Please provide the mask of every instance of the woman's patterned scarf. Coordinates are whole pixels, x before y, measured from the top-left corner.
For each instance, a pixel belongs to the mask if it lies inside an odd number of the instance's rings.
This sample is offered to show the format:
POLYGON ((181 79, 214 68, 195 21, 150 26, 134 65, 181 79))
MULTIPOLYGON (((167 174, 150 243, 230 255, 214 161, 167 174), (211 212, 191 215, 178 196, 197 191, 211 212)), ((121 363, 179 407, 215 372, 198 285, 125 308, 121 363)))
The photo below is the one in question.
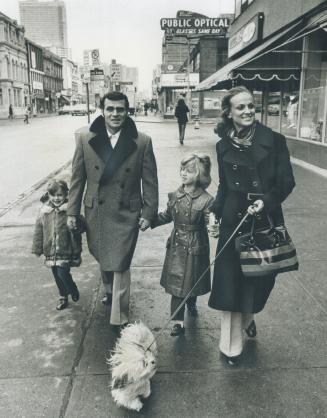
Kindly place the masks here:
POLYGON ((255 121, 251 126, 251 127, 243 130, 239 132, 238 133, 234 127, 233 127, 228 130, 227 134, 231 141, 232 145, 241 150, 245 150, 251 146, 253 142, 256 125, 255 121))

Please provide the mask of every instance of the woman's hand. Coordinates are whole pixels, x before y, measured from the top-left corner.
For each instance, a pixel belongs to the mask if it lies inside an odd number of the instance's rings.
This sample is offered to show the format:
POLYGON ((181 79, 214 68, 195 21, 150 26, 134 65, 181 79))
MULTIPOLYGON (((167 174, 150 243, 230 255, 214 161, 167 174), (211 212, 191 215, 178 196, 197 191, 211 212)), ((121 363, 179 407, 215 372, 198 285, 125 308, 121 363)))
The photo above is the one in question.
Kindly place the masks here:
POLYGON ((264 207, 264 202, 261 200, 256 200, 253 204, 248 207, 247 211, 250 215, 254 215, 262 211, 264 207))
POLYGON ((211 212, 209 215, 209 220, 207 228, 208 230, 209 236, 213 238, 217 238, 219 235, 219 224, 214 213, 211 212))

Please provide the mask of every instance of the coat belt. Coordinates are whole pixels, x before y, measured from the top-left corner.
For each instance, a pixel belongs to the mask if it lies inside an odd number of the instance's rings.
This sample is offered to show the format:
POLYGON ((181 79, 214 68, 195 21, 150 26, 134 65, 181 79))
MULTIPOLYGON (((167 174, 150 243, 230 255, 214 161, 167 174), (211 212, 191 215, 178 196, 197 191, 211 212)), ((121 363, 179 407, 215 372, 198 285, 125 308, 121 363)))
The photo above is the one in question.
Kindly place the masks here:
POLYGON ((197 231, 203 229, 203 225, 198 225, 180 224, 175 224, 174 228, 179 230, 188 231, 197 231))

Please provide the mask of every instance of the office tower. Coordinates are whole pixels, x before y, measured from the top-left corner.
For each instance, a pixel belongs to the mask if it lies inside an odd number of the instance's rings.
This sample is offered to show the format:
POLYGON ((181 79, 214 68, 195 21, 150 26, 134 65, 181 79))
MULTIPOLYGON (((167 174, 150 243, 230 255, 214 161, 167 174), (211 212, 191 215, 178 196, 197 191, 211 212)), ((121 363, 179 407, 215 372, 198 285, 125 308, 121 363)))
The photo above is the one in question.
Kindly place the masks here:
POLYGON ((66 9, 64 1, 58 0, 49 1, 29 0, 24 1, 20 1, 19 6, 21 23, 25 28, 25 36, 35 42, 47 48, 62 57, 69 58, 71 54, 70 50, 68 49, 67 34, 67 30, 66 9))

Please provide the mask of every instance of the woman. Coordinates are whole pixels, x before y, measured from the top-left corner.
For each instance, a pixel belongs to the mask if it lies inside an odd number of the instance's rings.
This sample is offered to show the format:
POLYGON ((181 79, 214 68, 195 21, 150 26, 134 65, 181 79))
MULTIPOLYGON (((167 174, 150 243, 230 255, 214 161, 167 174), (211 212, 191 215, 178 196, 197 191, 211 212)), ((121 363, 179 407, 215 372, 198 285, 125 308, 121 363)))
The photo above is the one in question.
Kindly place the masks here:
MULTIPOLYGON (((219 125, 219 135, 221 139, 216 146, 219 171, 219 183, 217 195, 211 209, 221 223, 217 251, 221 249, 243 217, 246 211, 255 216, 255 228, 263 228, 269 225, 267 214, 272 218, 275 225, 284 223, 281 204, 291 192, 295 185, 289 154, 284 136, 271 130, 255 120, 255 108, 253 95, 242 85, 231 89, 222 100, 222 113, 223 123, 219 125)), ((262 311, 275 283, 275 275, 260 277, 243 277, 238 254, 235 249, 235 239, 233 239, 220 258, 216 260, 209 306, 222 311, 220 349, 231 366, 236 362, 243 349, 243 328, 250 337, 256 337, 256 327, 252 314, 262 311)), ((248 232, 252 222, 252 216, 243 225, 239 233, 248 232)), ((211 226, 211 234, 215 231, 211 226)))
POLYGON ((178 100, 177 105, 175 109, 175 117, 176 117, 178 121, 179 131, 179 140, 181 145, 183 145, 185 133, 186 124, 188 121, 187 113, 189 112, 189 109, 182 98, 178 100))

